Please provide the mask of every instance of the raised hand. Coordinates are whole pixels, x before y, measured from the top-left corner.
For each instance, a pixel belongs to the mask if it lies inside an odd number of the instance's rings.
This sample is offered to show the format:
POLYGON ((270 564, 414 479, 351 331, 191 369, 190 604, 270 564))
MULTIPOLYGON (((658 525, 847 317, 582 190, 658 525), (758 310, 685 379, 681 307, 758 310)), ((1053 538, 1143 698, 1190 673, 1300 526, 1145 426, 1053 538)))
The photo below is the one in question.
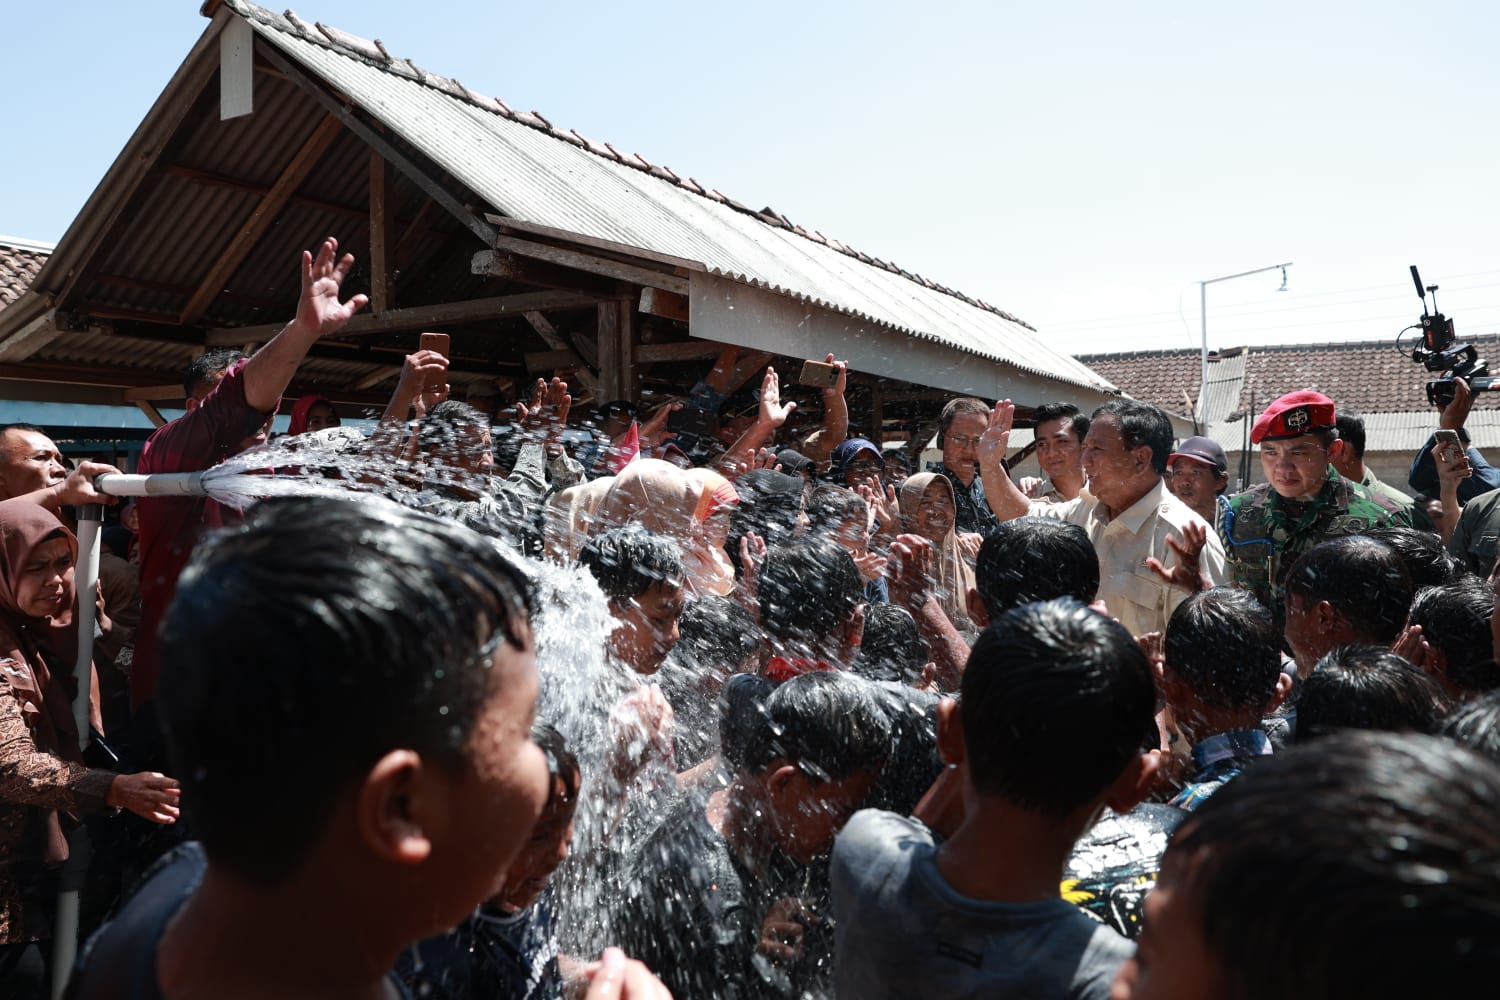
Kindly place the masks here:
POLYGON ((915 534, 901 534, 890 546, 887 578, 892 603, 911 609, 922 607, 932 596, 931 586, 934 575, 935 549, 931 542, 915 534))
POLYGON ((1170 571, 1156 557, 1147 557, 1145 564, 1164 582, 1192 594, 1212 588, 1212 582, 1203 573, 1201 567, 1201 554, 1206 544, 1208 527, 1200 522, 1195 521, 1185 524, 1181 531, 1182 537, 1181 542, 1174 536, 1167 536, 1167 546, 1178 557, 1170 571))
POLYGON ((316 256, 305 250, 302 256, 302 287, 295 323, 309 331, 316 331, 318 336, 325 336, 342 328, 368 301, 368 296, 362 293, 353 296, 342 304, 339 299, 342 284, 354 262, 354 257, 347 253, 339 258, 337 240, 329 236, 319 248, 316 256))
POLYGON ((987 427, 981 436, 976 450, 978 461, 982 467, 998 465, 1004 458, 1008 447, 1009 436, 1013 427, 1015 407, 1011 401, 1007 399, 998 402, 990 411, 987 427))
POLYGON ((645 451, 653 450, 676 436, 675 432, 667 430, 671 414, 683 408, 685 404, 681 402, 673 402, 658 407, 648 420, 638 426, 638 435, 641 447, 645 451))
POLYGON ((828 353, 824 363, 838 367, 838 374, 833 386, 822 389, 822 395, 826 398, 844 396, 847 388, 847 380, 848 362, 843 360, 836 360, 834 354, 828 353))
POLYGON ((780 428, 797 406, 796 402, 781 403, 779 391, 779 378, 773 366, 768 366, 762 381, 760 396, 758 422, 767 428, 780 428))

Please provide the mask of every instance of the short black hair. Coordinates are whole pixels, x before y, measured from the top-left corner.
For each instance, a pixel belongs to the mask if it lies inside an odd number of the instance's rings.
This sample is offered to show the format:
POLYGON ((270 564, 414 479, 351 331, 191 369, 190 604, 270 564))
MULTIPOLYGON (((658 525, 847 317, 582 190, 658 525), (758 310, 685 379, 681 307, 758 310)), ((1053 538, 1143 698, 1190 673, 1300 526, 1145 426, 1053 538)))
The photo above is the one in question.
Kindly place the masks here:
POLYGON ((1165 670, 1185 682, 1198 700, 1209 707, 1227 710, 1266 709, 1275 690, 1281 671, 1281 634, 1270 612, 1248 592, 1222 586, 1189 596, 1173 611, 1164 633, 1165 670))
POLYGON ((454 768, 465 758, 476 715, 492 695, 491 655, 501 642, 518 649, 528 645, 531 584, 525 573, 498 546, 461 526, 386 502, 304 498, 267 501, 252 508, 242 527, 212 535, 199 546, 181 576, 163 626, 164 663, 157 699, 186 813, 211 862, 240 877, 263 885, 281 882, 306 861, 343 790, 385 752, 404 746, 454 768), (273 799, 246 798, 246 790, 280 778, 273 799))
POLYGON ((1100 567, 1097 552, 1082 527, 1052 518, 1025 516, 1001 523, 990 531, 982 543, 975 567, 975 587, 988 615, 992 618, 1022 604, 1059 597, 1072 597, 1087 605, 1095 600, 1100 583, 1100 567))
POLYGON ((736 667, 759 650, 763 640, 760 627, 752 615, 738 602, 729 598, 710 595, 697 598, 687 605, 679 621, 680 638, 673 648, 674 659, 689 657, 692 661, 691 668, 736 667))
POLYGON ((867 606, 859 654, 851 668, 851 672, 873 680, 915 683, 932 656, 930 645, 921 635, 914 618, 908 610, 890 603, 876 602, 867 606))
POLYGON ((1386 543, 1361 535, 1351 535, 1322 542, 1302 554, 1290 567, 1283 586, 1287 594, 1296 596, 1305 603, 1329 602, 1355 630, 1357 638, 1362 642, 1391 643, 1404 626, 1412 595, 1412 585, 1405 566, 1393 548, 1386 543))
POLYGON ((869 687, 858 678, 840 672, 824 671, 801 674, 777 685, 765 701, 766 726, 744 761, 745 770, 759 774, 776 762, 792 763, 816 780, 840 780, 863 772, 878 773, 890 756, 891 727, 889 719, 869 687))
POLYGON ((1102 417, 1113 416, 1118 420, 1122 440, 1127 450, 1145 446, 1150 447, 1152 466, 1159 475, 1164 474, 1173 448, 1174 434, 1169 416, 1164 410, 1151 404, 1135 400, 1121 399, 1111 401, 1094 410, 1090 421, 1097 421, 1102 417))
POLYGON ((738 575, 743 573, 739 552, 739 541, 752 531, 770 546, 782 545, 793 538, 803 505, 804 482, 802 477, 765 469, 758 469, 745 472, 733 483, 740 502, 731 510, 729 517, 730 525, 724 547, 738 575))
POLYGON ((862 601, 864 586, 852 557, 842 546, 828 538, 810 537, 770 550, 762 566, 758 586, 758 599, 763 627, 771 638, 807 644, 829 637, 838 626, 847 621, 862 601))
MULTIPOLYGON (((581 785, 581 769, 576 757, 567 746, 566 740, 556 728, 548 722, 538 719, 533 723, 531 737, 547 758, 550 776, 562 782, 565 803, 576 803, 581 785)), ((549 786, 549 806, 551 802, 553 789, 549 786)))
POLYGON ((34 424, 26 422, 12 422, 10 423, 0 424, 0 438, 6 433, 13 430, 46 435, 44 428, 34 424))
POLYGON ((1470 748, 1500 765, 1500 690, 1488 692, 1464 703, 1450 713, 1439 730, 1440 734, 1470 748))
POLYGON ((459 450, 474 447, 468 436, 469 432, 490 432, 490 421, 488 416, 473 406, 453 399, 447 399, 437 404, 424 416, 418 431, 419 445, 430 460, 449 461, 459 450))
POLYGON ((1360 414, 1348 411, 1337 410, 1335 420, 1335 427, 1337 431, 1337 439, 1345 441, 1351 446, 1356 458, 1362 461, 1366 450, 1366 432, 1364 422, 1360 414))
POLYGON ((1357 729, 1435 733, 1451 707, 1450 699, 1427 673, 1381 645, 1351 644, 1334 648, 1320 660, 1312 674, 1298 688, 1296 737, 1299 742, 1320 738, 1342 729, 1357 729))
POLYGON ((950 400, 945 405, 939 416, 939 429, 941 433, 946 433, 956 416, 963 413, 979 414, 988 417, 991 407, 982 400, 971 397, 959 397, 950 400))
POLYGON ((1491 621, 1495 608, 1495 593, 1488 583, 1473 575, 1446 586, 1426 588, 1418 592, 1411 605, 1408 618, 1409 624, 1422 627, 1424 639, 1443 654, 1445 662, 1444 673, 1449 684, 1468 695, 1500 688, 1500 667, 1494 660, 1491 621))
POLYGON ((1005 613, 978 638, 962 678, 960 703, 967 759, 975 788, 983 795, 999 796, 1020 807, 1054 817, 1062 817, 1103 794, 1140 752, 1144 740, 1155 728, 1155 685, 1145 656, 1124 626, 1076 601, 1064 598, 1024 605, 1005 613))
POLYGON ((200 387, 214 385, 222 374, 237 362, 249 358, 245 352, 234 348, 212 348, 205 351, 190 362, 184 372, 183 381, 184 397, 192 398, 200 387))
POLYGON ((1090 417, 1082 413, 1076 405, 1066 402, 1048 402, 1036 407, 1032 415, 1035 428, 1039 428, 1042 423, 1061 418, 1071 418, 1068 426, 1080 444, 1086 435, 1091 424, 1090 417))
POLYGON ((1440 586, 1454 582, 1464 571, 1463 564, 1447 550, 1441 538, 1436 532, 1395 524, 1371 529, 1364 534, 1390 546, 1406 566, 1414 590, 1432 586, 1440 586))
POLYGON ((589 540, 580 552, 579 563, 591 573, 607 598, 614 601, 634 600, 652 587, 664 582, 682 582, 684 572, 681 549, 675 540, 656 533, 636 523, 631 523, 602 532, 589 540))
POLYGON ((745 767, 749 757, 767 741, 768 718, 765 704, 776 687, 774 682, 754 674, 742 673, 730 676, 721 689, 718 700, 720 755, 730 771, 737 771, 745 767))
POLYGON ((869 518, 869 508, 867 502, 852 490, 829 483, 820 483, 813 487, 806 500, 804 508, 808 518, 808 532, 818 534, 830 534, 848 521, 869 518))
POLYGON ((1458 997, 1486 995, 1500 978, 1500 860, 1500 768, 1471 751, 1435 737, 1351 732, 1263 759, 1222 788, 1178 827, 1164 859, 1165 868, 1182 872, 1179 892, 1195 900, 1205 948, 1221 971, 1225 1000, 1394 1000, 1411 996, 1458 997))

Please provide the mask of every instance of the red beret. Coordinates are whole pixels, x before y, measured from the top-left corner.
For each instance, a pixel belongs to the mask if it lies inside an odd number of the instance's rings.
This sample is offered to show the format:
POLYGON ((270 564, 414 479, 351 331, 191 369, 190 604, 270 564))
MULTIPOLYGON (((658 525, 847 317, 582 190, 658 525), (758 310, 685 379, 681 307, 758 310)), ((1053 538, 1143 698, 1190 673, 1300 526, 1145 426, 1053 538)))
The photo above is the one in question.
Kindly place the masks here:
POLYGON ((1335 426, 1335 405, 1332 400, 1320 393, 1312 391, 1299 391, 1284 395, 1270 404, 1254 423, 1251 433, 1251 442, 1258 444, 1264 439, 1275 439, 1296 437, 1335 426))

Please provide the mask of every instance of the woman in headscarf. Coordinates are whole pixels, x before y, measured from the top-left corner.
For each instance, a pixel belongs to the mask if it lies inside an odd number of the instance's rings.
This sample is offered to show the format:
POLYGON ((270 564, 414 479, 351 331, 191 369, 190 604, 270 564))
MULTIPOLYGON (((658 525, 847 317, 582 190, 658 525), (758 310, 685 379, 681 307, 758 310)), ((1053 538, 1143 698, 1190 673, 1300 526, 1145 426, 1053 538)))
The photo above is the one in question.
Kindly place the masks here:
POLYGON ((297 399, 292 408, 287 436, 293 436, 312 431, 341 426, 341 419, 331 401, 326 397, 319 395, 305 395, 297 399))
MULTIPOLYGON (((177 818, 177 781, 155 773, 122 775, 82 764, 83 742, 72 712, 73 659, 76 654, 74 571, 77 540, 52 513, 26 500, 0 502, 0 979, 21 978, 42 966, 36 942, 51 936, 46 917, 48 897, 56 893, 56 871, 69 854, 65 828, 76 824, 77 814, 122 807, 157 823, 171 823, 177 818)), ((91 692, 89 719, 98 726, 97 692, 91 692)))
POLYGON ((967 596, 975 581, 973 568, 966 559, 955 532, 956 506, 951 484, 943 475, 923 472, 907 478, 897 494, 904 531, 921 536, 931 542, 936 550, 934 592, 948 617, 960 632, 973 634, 977 630, 967 612, 967 596))
POLYGON ((734 571, 723 545, 729 531, 729 516, 739 497, 730 481, 707 469, 684 470, 660 459, 641 459, 631 463, 616 476, 598 510, 593 532, 634 522, 677 541, 682 548, 686 575, 685 588, 695 596, 726 596, 735 589, 734 571))
POLYGON ((834 448, 830 460, 831 464, 828 479, 837 485, 855 489, 860 486, 870 486, 879 490, 884 469, 884 459, 881 449, 872 441, 862 438, 852 438, 842 442, 834 448))

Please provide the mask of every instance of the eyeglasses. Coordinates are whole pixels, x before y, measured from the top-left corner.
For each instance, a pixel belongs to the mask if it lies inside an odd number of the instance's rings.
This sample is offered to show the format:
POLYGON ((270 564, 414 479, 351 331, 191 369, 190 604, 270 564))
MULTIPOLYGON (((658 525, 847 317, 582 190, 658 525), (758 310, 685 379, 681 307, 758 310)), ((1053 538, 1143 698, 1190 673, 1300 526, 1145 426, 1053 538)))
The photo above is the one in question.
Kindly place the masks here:
POLYGON ((959 447, 977 447, 981 440, 979 436, 969 436, 945 435, 944 441, 959 447))
POLYGON ((870 475, 877 474, 883 471, 884 467, 882 463, 871 460, 864 460, 850 463, 846 468, 845 473, 859 475, 870 475))

